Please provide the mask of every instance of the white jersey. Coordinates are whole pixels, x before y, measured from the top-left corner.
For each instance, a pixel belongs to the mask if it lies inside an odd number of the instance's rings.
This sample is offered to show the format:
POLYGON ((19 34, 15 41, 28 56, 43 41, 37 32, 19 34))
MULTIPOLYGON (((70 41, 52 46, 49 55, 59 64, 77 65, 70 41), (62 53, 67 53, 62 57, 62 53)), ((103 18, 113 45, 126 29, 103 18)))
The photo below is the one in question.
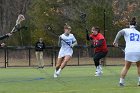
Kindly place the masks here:
POLYGON ((69 34, 67 37, 65 34, 60 35, 60 38, 64 40, 59 41, 61 42, 61 47, 59 53, 58 58, 64 57, 64 56, 68 55, 72 56, 73 52, 73 48, 72 50, 71 45, 74 44, 72 43, 76 41, 76 40, 73 34, 69 34))
POLYGON ((129 27, 131 28, 126 28, 122 30, 126 33, 124 33, 124 38, 126 42, 125 52, 140 52, 140 32, 133 27, 129 27))
POLYGON ((124 36, 124 37, 126 43, 125 52, 125 60, 129 62, 139 62, 140 60, 140 32, 134 28, 133 24, 132 26, 129 27, 131 28, 126 28, 121 30, 121 32, 120 30, 116 36, 115 41, 114 39, 114 43, 118 43, 118 39, 122 36, 124 36))

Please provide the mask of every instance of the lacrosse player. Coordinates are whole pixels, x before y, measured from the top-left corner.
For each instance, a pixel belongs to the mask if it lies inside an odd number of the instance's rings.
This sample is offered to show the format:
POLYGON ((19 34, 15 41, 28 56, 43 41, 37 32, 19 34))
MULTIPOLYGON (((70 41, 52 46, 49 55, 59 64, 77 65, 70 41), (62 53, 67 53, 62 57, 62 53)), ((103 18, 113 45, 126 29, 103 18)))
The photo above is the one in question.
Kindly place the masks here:
POLYGON ((127 73, 132 63, 136 63, 137 67, 138 75, 139 76, 138 79, 138 86, 140 86, 140 33, 139 31, 135 29, 136 24, 136 20, 134 17, 130 22, 129 26, 130 24, 129 28, 125 28, 123 29, 118 32, 114 41, 113 44, 115 47, 118 47, 118 41, 121 36, 125 36, 124 37, 126 43, 125 52, 125 64, 121 72, 119 84, 120 86, 124 86, 125 84, 124 80, 127 73))
POLYGON ((36 41, 35 48, 36 53, 35 51, 37 61, 38 63, 38 68, 44 68, 44 64, 43 55, 43 51, 45 48, 45 43, 44 43, 42 38, 39 38, 39 40, 37 43, 36 41))
POLYGON ((76 44, 77 46, 77 41, 74 36, 74 35, 70 33, 71 31, 71 27, 70 26, 66 24, 64 27, 64 32, 61 36, 60 34, 58 45, 62 47, 60 48, 59 52, 56 66, 54 73, 54 78, 58 77, 60 74, 61 70, 65 67, 67 63, 71 58, 73 53, 73 49, 72 49, 76 44))
POLYGON ((105 38, 104 37, 100 32, 100 28, 98 27, 92 27, 91 32, 91 33, 89 36, 87 32, 87 40, 89 40, 91 44, 91 46, 93 49, 94 54, 93 58, 96 68, 95 76, 101 76, 102 74, 102 67, 100 65, 100 60, 106 56, 108 52, 108 50, 105 38))

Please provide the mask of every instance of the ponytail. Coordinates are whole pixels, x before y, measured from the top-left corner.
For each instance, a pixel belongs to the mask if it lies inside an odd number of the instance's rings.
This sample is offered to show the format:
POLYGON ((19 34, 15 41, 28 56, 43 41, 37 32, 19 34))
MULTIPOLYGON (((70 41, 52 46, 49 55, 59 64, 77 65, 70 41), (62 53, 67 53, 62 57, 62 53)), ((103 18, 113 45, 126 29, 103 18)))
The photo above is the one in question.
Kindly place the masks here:
POLYGON ((134 16, 130 22, 130 25, 134 25, 135 27, 136 23, 136 18, 134 16))

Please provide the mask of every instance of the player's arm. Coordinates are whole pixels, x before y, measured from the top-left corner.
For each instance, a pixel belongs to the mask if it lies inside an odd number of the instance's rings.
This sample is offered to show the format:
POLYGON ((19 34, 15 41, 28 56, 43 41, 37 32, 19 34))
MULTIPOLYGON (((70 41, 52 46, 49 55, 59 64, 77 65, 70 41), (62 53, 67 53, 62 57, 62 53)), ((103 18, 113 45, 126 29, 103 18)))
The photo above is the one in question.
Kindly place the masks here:
POLYGON ((2 36, 0 36, 0 40, 4 39, 11 36, 13 34, 10 33, 8 33, 2 36))
POLYGON ((71 46, 72 48, 77 45, 78 45, 76 38, 75 38, 73 34, 73 40, 71 46))
POLYGON ((88 33, 86 33, 86 39, 89 41, 93 39, 94 38, 90 37, 88 33))
POLYGON ((47 48, 46 47, 45 43, 43 41, 43 49, 47 48))
POLYGON ((35 44, 35 50, 38 50, 38 45, 37 47, 38 43, 37 41, 35 44))
POLYGON ((61 46, 61 36, 59 36, 58 45, 59 46, 61 46))
POLYGON ((113 45, 116 47, 118 47, 118 41, 120 38, 122 36, 126 33, 124 32, 126 31, 122 30, 118 32, 114 40, 113 45))
POLYGON ((78 40, 74 41, 73 40, 71 47, 73 47, 77 45, 78 44, 77 41, 78 40))

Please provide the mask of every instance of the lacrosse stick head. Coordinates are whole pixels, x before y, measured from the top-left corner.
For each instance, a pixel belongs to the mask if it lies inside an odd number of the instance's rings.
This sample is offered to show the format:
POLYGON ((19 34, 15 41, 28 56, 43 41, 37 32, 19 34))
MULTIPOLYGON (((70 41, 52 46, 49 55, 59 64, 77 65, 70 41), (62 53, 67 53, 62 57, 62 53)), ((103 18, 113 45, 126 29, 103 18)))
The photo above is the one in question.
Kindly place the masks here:
POLYGON ((16 25, 20 24, 21 21, 25 20, 25 19, 24 15, 20 14, 17 19, 16 24, 16 25))
POLYGON ((86 14, 82 12, 80 15, 81 18, 86 18, 86 14))
POLYGON ((19 25, 24 19, 25 21, 25 17, 21 14, 20 14, 17 19, 16 22, 16 24, 10 33, 13 33, 19 30, 16 29, 18 29, 20 25, 19 25))
POLYGON ((83 11, 80 15, 80 17, 83 23, 84 22, 86 21, 86 15, 87 17, 86 13, 83 13, 83 11))

